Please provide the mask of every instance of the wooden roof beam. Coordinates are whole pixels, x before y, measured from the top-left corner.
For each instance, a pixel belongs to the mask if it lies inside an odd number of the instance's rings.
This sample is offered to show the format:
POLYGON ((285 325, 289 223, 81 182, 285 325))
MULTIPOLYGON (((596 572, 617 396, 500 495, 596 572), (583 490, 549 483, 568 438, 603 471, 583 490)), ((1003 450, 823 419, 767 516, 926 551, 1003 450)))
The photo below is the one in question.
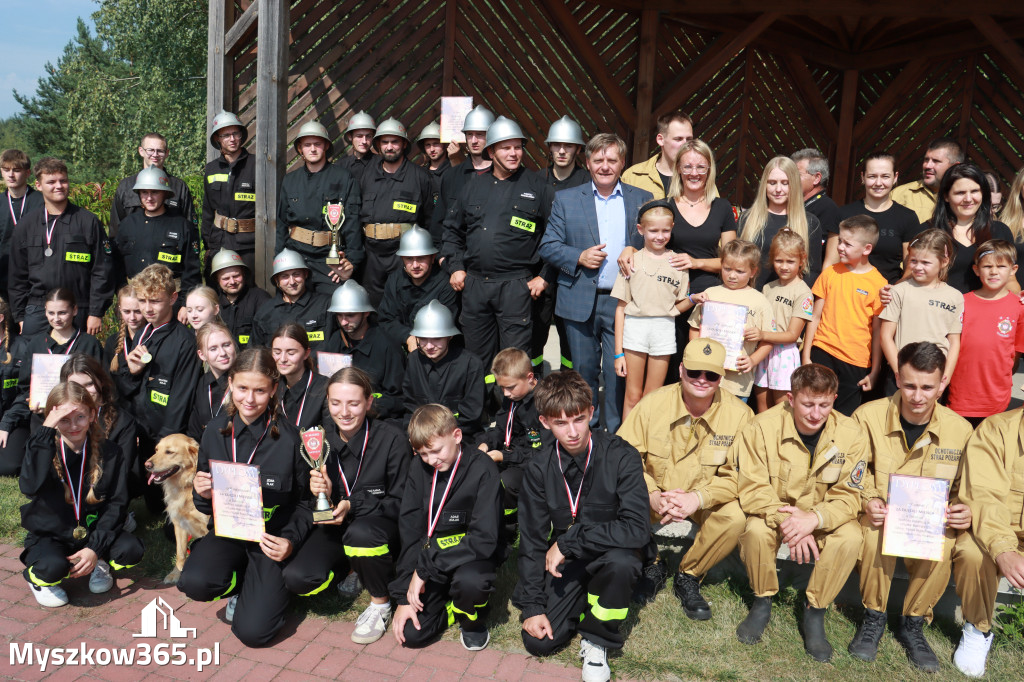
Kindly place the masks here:
POLYGON ((597 4, 636 11, 647 9, 669 13, 688 14, 759 14, 768 9, 787 15, 872 17, 876 16, 899 17, 951 17, 970 18, 977 15, 1024 16, 1024 3, 1015 3, 1004 0, 974 0, 968 3, 961 0, 901 0, 897 2, 882 2, 875 0, 777 0, 770 2, 763 0, 718 0, 712 3, 705 0, 595 0, 597 4))
POLYGON ((971 20, 978 29, 1007 61, 1015 72, 1017 81, 1024 80, 1024 49, 990 16, 982 16, 972 16, 971 20))
MULTIPOLYGON (((965 30, 962 34, 955 37, 944 35, 934 37, 919 41, 905 43, 894 47, 865 51, 855 57, 858 68, 863 71, 890 66, 906 62, 909 56, 916 58, 935 58, 969 54, 996 43, 984 35, 965 30)), ((1024 38, 1024 23, 1015 22, 1004 28, 992 22, 993 27, 1006 37, 1011 45, 1015 39, 1024 38)), ((978 19, 992 21, 990 17, 979 17, 978 19)))
POLYGON ((926 58, 918 58, 907 64, 899 75, 893 81, 886 90, 875 102, 854 128, 854 139, 861 139, 867 136, 869 130, 880 125, 892 109, 895 103, 909 93, 914 91, 914 87, 931 67, 931 63, 926 58))
POLYGON ((255 26, 259 9, 259 0, 253 0, 252 4, 237 19, 226 33, 224 38, 225 46, 225 53, 229 55, 234 54, 243 42, 252 37, 255 32, 256 26, 255 26))
POLYGON ((655 10, 643 10, 641 17, 636 99, 637 122, 634 132, 632 158, 635 163, 645 158, 649 149, 652 120, 655 63, 656 59, 659 15, 655 10))
POLYGON ((838 125, 822 95, 819 87, 808 68, 804 59, 795 53, 788 53, 781 55, 793 78, 793 83, 814 114, 824 136, 829 139, 835 139, 838 133, 838 125))

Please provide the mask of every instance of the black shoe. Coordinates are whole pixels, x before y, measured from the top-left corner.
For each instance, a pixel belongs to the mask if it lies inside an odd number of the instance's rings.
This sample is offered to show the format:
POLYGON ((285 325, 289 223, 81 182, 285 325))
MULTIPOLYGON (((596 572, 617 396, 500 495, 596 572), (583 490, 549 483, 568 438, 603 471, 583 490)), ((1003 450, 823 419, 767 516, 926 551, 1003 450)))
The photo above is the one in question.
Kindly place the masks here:
POLYGON ((659 591, 665 586, 667 579, 667 571, 663 562, 659 559, 654 562, 645 566, 634 588, 632 600, 641 605, 645 605, 654 601, 659 591))
POLYGON ((925 623, 925 619, 919 616, 915 617, 901 616, 899 620, 899 625, 895 634, 896 639, 903 645, 912 664, 919 669, 926 672, 938 672, 940 668, 939 661, 922 633, 925 623))
POLYGON ((478 651, 484 649, 488 644, 490 639, 489 630, 485 629, 477 631, 462 629, 460 625, 460 640, 465 649, 469 651, 478 651))
POLYGON ((875 660, 880 640, 884 633, 887 620, 885 613, 869 609, 865 609, 864 617, 854 637, 848 646, 849 653, 854 657, 864 661, 871 662, 875 660))
POLYGON ((772 596, 755 597, 748 616, 739 624, 736 631, 739 641, 745 644, 755 644, 759 642, 770 619, 772 604, 772 596))
POLYGON ((679 598, 686 616, 691 619, 701 621, 711 619, 712 615, 709 604, 702 596, 700 590, 700 581, 695 577, 680 571, 675 574, 673 589, 675 595, 679 598))
POLYGON ((815 608, 807 604, 804 609, 802 631, 806 652, 816 661, 824 663, 830 661, 833 653, 833 649, 825 635, 824 624, 825 608, 815 608))

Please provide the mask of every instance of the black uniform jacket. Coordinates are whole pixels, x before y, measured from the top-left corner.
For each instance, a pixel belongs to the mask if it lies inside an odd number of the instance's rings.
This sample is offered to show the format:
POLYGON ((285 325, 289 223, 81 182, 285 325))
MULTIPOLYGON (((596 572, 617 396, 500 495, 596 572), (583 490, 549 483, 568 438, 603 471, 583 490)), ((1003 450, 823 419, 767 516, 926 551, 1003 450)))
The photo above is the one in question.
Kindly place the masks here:
MULTIPOLYGON (((110 221, 107 229, 112 239, 119 230, 119 226, 131 213, 143 211, 139 195, 132 189, 137 181, 138 172, 121 180, 116 189, 111 209, 110 221)), ((194 227, 197 223, 197 218, 193 196, 187 185, 184 181, 164 170, 170 184, 171 196, 165 198, 164 205, 173 213, 179 213, 194 227)))
MULTIPOLYGON (((102 464, 100 477, 94 489, 98 504, 92 505, 85 502, 90 488, 87 461, 81 498, 81 524, 87 527, 89 532, 84 544, 72 536, 77 524, 73 506, 66 501, 64 486, 54 466, 54 456, 59 457, 58 432, 54 428, 40 427, 29 436, 19 482, 20 491, 30 500, 21 507, 22 526, 32 535, 53 538, 70 546, 90 548, 101 557, 106 556, 113 542, 121 531, 126 518, 129 500, 126 481, 128 464, 116 442, 108 439, 100 443, 102 464)), ((65 453, 72 483, 76 493, 82 458, 65 443, 65 453)))
MULTIPOLYGON (((559 467, 559 455, 565 467, 570 456, 564 452, 557 456, 554 444, 547 445, 534 457, 526 468, 519 497, 518 508, 520 530, 519 581, 515 589, 514 603, 521 606, 523 619, 545 613, 548 604, 545 589, 545 556, 553 541, 557 541, 560 551, 568 558, 594 558, 612 549, 640 549, 650 541, 649 502, 639 452, 622 439, 599 430, 591 433, 593 445, 590 463, 584 475, 577 516, 573 524, 565 481, 559 467)), ((585 451, 576 456, 581 470, 588 455, 585 451)), ((571 486, 574 497, 578 488, 571 486)))
MULTIPOLYGON (((333 421, 324 425, 330 450, 326 459, 326 469, 332 485, 331 504, 335 506, 345 498, 352 503, 348 518, 379 516, 397 522, 413 454, 406 434, 396 427, 380 419, 367 418, 362 428, 345 443, 333 421), (347 496, 339 471, 339 461, 351 491, 347 496), (368 427, 370 434, 367 442, 365 433, 368 427), (362 450, 366 441, 365 456, 362 450)), ((391 551, 397 554, 397 547, 391 551)))
POLYGON ((111 248, 106 235, 96 216, 87 210, 68 203, 51 234, 51 256, 46 256, 46 212, 42 207, 24 215, 15 228, 11 245, 8 287, 11 299, 10 303, 16 320, 22 321, 26 306, 30 304, 42 306, 45 294, 53 288, 65 287, 73 291, 80 310, 85 308, 90 316, 102 317, 114 295, 111 248))
POLYGON ((471 447, 463 448, 459 465, 432 537, 428 540, 428 504, 432 515, 436 514, 454 466, 446 472, 438 472, 431 506, 431 490, 435 470, 418 457, 411 462, 400 511, 399 528, 402 550, 396 569, 396 579, 389 585, 391 594, 398 604, 407 604, 406 594, 413 571, 426 581, 445 582, 460 565, 475 561, 492 560, 497 564, 499 558, 499 530, 502 517, 499 473, 495 464, 487 455, 471 447))
POLYGON ((471 177, 491 173, 490 167, 479 171, 473 166, 472 159, 467 158, 456 166, 451 166, 442 176, 440 191, 435 206, 430 227, 430 231, 436 246, 441 247, 443 235, 443 224, 463 188, 471 177))
POLYGON ((286 420, 301 431, 322 424, 322 414, 325 404, 326 389, 328 378, 312 370, 307 368, 295 385, 289 388, 283 377, 280 381, 277 394, 279 400, 281 420, 286 420))
POLYGON ((358 267, 364 259, 360 218, 361 198, 359 184, 348 171, 337 164, 328 164, 318 172, 312 174, 304 165, 286 175, 282 181, 278 206, 276 241, 276 252, 289 248, 301 254, 305 258, 323 262, 330 252, 330 246, 315 246, 290 239, 289 234, 291 226, 298 226, 309 230, 330 232, 330 228, 326 220, 326 204, 331 203, 341 203, 344 211, 344 219, 338 230, 338 247, 353 265, 358 267))
POLYGON ((422 284, 416 286, 404 269, 399 269, 391 273, 386 281, 382 298, 378 307, 378 322, 392 343, 401 348, 406 348, 405 343, 410 334, 415 315, 419 310, 433 299, 437 299, 451 311, 454 318, 458 313, 457 293, 451 288, 449 275, 434 264, 430 273, 422 284))
POLYGON ((553 191, 540 175, 521 167, 506 180, 499 180, 491 173, 470 178, 447 215, 444 224, 442 255, 445 259, 444 265, 450 274, 463 269, 470 273, 492 276, 496 275, 543 276, 549 283, 556 280, 558 270, 540 260, 539 248, 553 200, 553 191))
POLYGON ((167 266, 175 277, 181 280, 181 291, 183 296, 201 283, 199 247, 199 235, 196 226, 177 213, 166 212, 158 216, 149 217, 141 210, 129 214, 122 223, 117 235, 111 239, 114 251, 118 284, 123 284, 127 278, 132 278, 149 265, 157 263, 167 266))
POLYGON ((421 167, 410 162, 406 159, 394 174, 383 171, 383 157, 375 157, 361 177, 360 183, 362 196, 360 215, 360 224, 379 223, 413 223, 422 226, 429 226, 434 207, 431 175, 421 167))
POLYGON ((405 406, 404 424, 408 426, 409 419, 417 407, 430 403, 439 403, 449 408, 453 413, 459 426, 463 431, 464 443, 475 443, 476 436, 481 432, 485 390, 485 374, 482 362, 475 354, 460 346, 449 345, 448 353, 435 363, 419 351, 409 354, 403 386, 403 399, 405 406))
POLYGON ((25 196, 19 199, 10 199, 8 192, 0 193, 0 296, 9 301, 7 290, 8 285, 9 257, 12 237, 16 223, 36 209, 44 206, 41 193, 28 186, 25 196))
POLYGON ((592 180, 590 173, 586 168, 576 165, 573 169, 569 176, 564 180, 560 180, 555 176, 551 166, 540 172, 548 185, 551 186, 554 192, 579 186, 589 182, 592 180))
POLYGON ((308 340, 312 349, 319 349, 322 344, 335 333, 335 316, 327 311, 331 301, 330 297, 324 294, 316 293, 307 288, 295 303, 287 303, 280 291, 260 306, 256 313, 253 324, 249 347, 260 346, 270 347, 273 335, 279 327, 286 323, 296 322, 306 330, 308 340))
POLYGON ((232 304, 223 293, 219 293, 220 317, 235 337, 241 349, 245 349, 250 343, 253 329, 254 319, 259 308, 271 298, 267 292, 260 288, 252 285, 246 284, 238 298, 232 304))
POLYGON ((510 414, 513 404, 508 398, 503 398, 501 408, 495 417, 495 425, 485 431, 479 441, 486 444, 488 450, 496 450, 502 452, 502 466, 526 466, 542 446, 553 442, 550 432, 541 426, 532 391, 515 404, 515 410, 512 414, 512 425, 510 443, 506 445, 505 440, 510 414))
POLYGON ((156 440, 170 434, 186 432, 194 397, 194 393, 202 372, 196 352, 195 334, 173 319, 168 324, 154 331, 145 327, 137 333, 128 350, 135 349, 146 335, 145 347, 154 359, 137 375, 131 375, 123 347, 119 352, 118 369, 113 375, 118 390, 138 424, 140 434, 156 440))
POLYGON ((13 336, 8 341, 7 345, 0 344, 0 431, 5 431, 9 433, 21 424, 27 412, 19 415, 17 411, 11 411, 20 397, 20 371, 24 356, 24 348, 26 341, 22 336, 13 336))
MULTIPOLYGON (((299 453, 300 437, 294 426, 280 419, 275 422, 280 433, 276 439, 268 429, 261 442, 260 438, 267 426, 269 416, 266 412, 247 426, 239 416, 230 416, 224 411, 208 425, 202 439, 198 455, 197 472, 210 472, 210 460, 232 461, 232 423, 236 442, 235 449, 239 463, 249 463, 259 466, 266 533, 292 541, 294 551, 306 538, 312 526, 312 514, 305 500, 309 498, 309 467, 299 453), (248 456, 255 451, 250 463, 248 456), (220 433, 227 427, 228 433, 220 433)), ((193 492, 193 498, 197 511, 211 515, 208 528, 213 532, 212 502, 193 492)))
POLYGON ((191 414, 189 420, 187 435, 197 441, 201 441, 205 429, 210 423, 225 407, 225 401, 228 378, 226 373, 216 379, 211 371, 207 371, 201 377, 195 389, 191 414))
MULTIPOLYGON (((213 223, 214 213, 217 212, 226 217, 240 219, 255 219, 255 160, 244 148, 234 163, 229 163, 222 154, 205 165, 204 194, 201 225, 201 231, 205 241, 213 223)), ((248 233, 248 237, 255 241, 254 233, 248 233)))
POLYGON ((380 418, 399 418, 403 412, 402 390, 405 371, 405 358, 403 353, 388 342, 380 328, 375 325, 371 325, 362 339, 356 340, 343 335, 340 330, 335 332, 319 350, 326 352, 348 354, 352 356, 352 365, 366 372, 370 377, 374 393, 373 407, 380 418))
POLYGON ((334 162, 339 167, 349 172, 357 183, 360 183, 363 175, 373 160, 380 158, 369 152, 365 157, 360 157, 353 154, 346 155, 334 162))
MULTIPOLYGON (((436 169, 430 169, 429 164, 422 167, 431 175, 433 193, 434 205, 436 208, 441 189, 442 179, 444 175, 452 166, 449 158, 445 157, 436 169)), ((422 227, 429 230, 429 225, 422 227)))

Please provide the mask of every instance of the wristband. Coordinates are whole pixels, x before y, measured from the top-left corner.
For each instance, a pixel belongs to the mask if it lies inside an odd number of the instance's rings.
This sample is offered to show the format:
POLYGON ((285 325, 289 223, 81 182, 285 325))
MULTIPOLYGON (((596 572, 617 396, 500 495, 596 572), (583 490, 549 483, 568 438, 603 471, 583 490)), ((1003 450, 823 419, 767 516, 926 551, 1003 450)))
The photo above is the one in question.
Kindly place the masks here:
POLYGON ((692 304, 693 304, 692 294, 688 294, 687 297, 688 301, 692 304))
POLYGON ((624 357, 624 353, 621 353, 614 355, 614 359, 619 359, 624 357))

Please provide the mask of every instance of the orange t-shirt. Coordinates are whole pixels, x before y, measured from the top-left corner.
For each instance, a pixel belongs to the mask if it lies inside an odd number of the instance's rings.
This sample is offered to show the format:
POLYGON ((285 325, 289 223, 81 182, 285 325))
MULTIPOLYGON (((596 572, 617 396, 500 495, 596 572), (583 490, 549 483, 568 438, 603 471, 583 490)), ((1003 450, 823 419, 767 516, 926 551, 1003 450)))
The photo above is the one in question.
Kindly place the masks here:
POLYGON ((813 339, 813 346, 821 349, 839 360, 858 367, 871 367, 872 324, 873 319, 881 313, 883 306, 879 297, 879 290, 889 282, 873 267, 866 273, 854 273, 844 264, 838 263, 823 271, 815 283, 812 292, 816 298, 825 299, 820 321, 813 339))

